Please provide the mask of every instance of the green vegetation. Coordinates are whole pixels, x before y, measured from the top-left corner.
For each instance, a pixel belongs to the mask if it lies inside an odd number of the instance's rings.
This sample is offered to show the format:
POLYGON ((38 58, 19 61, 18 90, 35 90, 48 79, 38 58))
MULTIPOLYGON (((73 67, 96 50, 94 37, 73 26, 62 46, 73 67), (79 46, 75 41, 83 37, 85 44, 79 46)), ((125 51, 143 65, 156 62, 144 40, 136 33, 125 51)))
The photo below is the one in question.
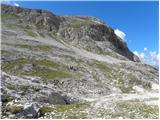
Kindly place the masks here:
POLYGON ((84 26, 84 24, 80 23, 76 23, 72 24, 69 24, 69 27, 76 28, 80 28, 84 26))
POLYGON ((92 22, 94 21, 89 20, 85 20, 87 21, 75 23, 69 24, 66 26, 69 27, 73 28, 78 29, 82 27, 87 26, 94 23, 92 22))
POLYGON ((110 73, 112 70, 106 63, 102 62, 97 62, 93 64, 96 64, 97 67, 105 73, 110 73))
MULTIPOLYGON (((32 91, 36 92, 40 90, 41 89, 33 86, 25 85, 20 84, 22 85, 19 84, 17 85, 18 84, 14 85, 12 83, 10 84, 6 84, 6 87, 11 90, 13 90, 17 92, 21 92, 21 95, 25 95, 27 93, 32 90, 32 91)), ((7 97, 9 100, 10 101, 15 98, 8 96, 10 97, 7 97)), ((8 101, 7 99, 6 101, 8 101)))
POLYGON ((2 70, 3 70, 12 74, 19 75, 36 76, 42 78, 44 80, 51 80, 57 78, 65 78, 72 77, 72 74, 65 69, 67 68, 63 67, 65 66, 61 67, 60 64, 56 63, 56 62, 44 59, 43 60, 29 59, 24 58, 20 58, 14 61, 8 62, 2 64, 2 70), (31 70, 24 70, 24 68, 28 63, 31 67, 31 70))
POLYGON ((100 71, 102 71, 103 74, 108 78, 112 80, 113 79, 115 78, 112 77, 112 73, 113 69, 114 68, 110 67, 110 65, 104 62, 102 62, 94 60, 90 65, 93 66, 97 67, 100 71))
POLYGON ((39 50, 44 51, 48 51, 52 50, 52 47, 48 45, 36 45, 22 44, 17 44, 16 47, 25 48, 32 50, 34 50, 38 51, 39 50))
MULTIPOLYGON (((10 72, 10 73, 14 72, 14 71, 22 68, 22 66, 30 62, 26 59, 24 58, 20 58, 18 59, 17 60, 5 63, 2 64, 2 70, 7 71, 5 72, 10 72)), ((18 72, 18 71, 17 70, 17 72, 18 72)))
MULTIPOLYGON (((115 87, 119 87, 119 89, 120 89, 122 93, 128 93, 132 91, 133 91, 133 86, 138 85, 142 85, 144 89, 151 89, 152 86, 151 86, 150 82, 143 82, 142 80, 136 79, 138 78, 131 73, 127 73, 120 68, 119 68, 116 66, 108 64, 104 62, 96 61, 95 60, 89 65, 93 66, 93 65, 97 67, 106 77, 107 78, 117 86, 115 87), (116 69, 117 68, 119 69, 116 69)), ((96 78, 94 75, 93 77, 96 79, 96 78)))
POLYGON ((134 89, 132 87, 134 86, 130 86, 128 87, 120 87, 120 89, 122 92, 123 93, 128 93, 132 90, 134 89))
POLYGON ((11 29, 15 29, 17 27, 13 24, 8 24, 5 26, 11 29))
POLYGON ((41 114, 41 115, 45 115, 45 113, 53 112, 54 110, 54 108, 45 106, 44 106, 40 108, 39 111, 41 114))
POLYGON ((12 19, 17 19, 21 16, 19 16, 15 14, 1 14, 1 19, 9 18, 12 19))
POLYGON ((26 33, 28 33, 26 34, 32 37, 37 37, 37 34, 30 29, 27 29, 23 28, 23 31, 26 33))
POLYGON ((127 101, 119 101, 121 102, 117 103, 117 107, 118 111, 116 111, 117 113, 113 114, 113 117, 119 117, 121 116, 125 118, 129 118, 134 119, 138 118, 138 116, 142 116, 143 118, 158 119, 159 110, 158 106, 150 106, 140 102, 134 101, 136 102, 131 101, 133 102, 127 101), (120 114, 117 114, 118 112, 120 114))
POLYGON ((15 106, 9 106, 5 109, 8 111, 14 114, 21 112, 23 109, 23 107, 22 106, 18 106, 14 105, 15 106))
POLYGON ((53 116, 54 120, 56 118, 71 118, 69 119, 74 118, 76 119, 77 118, 81 119, 79 118, 85 118, 86 114, 84 110, 88 107, 89 107, 89 103, 73 103, 75 104, 61 105, 57 105, 53 108, 45 106, 44 105, 41 109, 40 107, 40 111, 42 114, 43 115, 46 113, 51 112, 55 113, 53 116))
POLYGON ((24 75, 33 76, 37 76, 42 78, 43 79, 48 80, 52 80, 58 78, 66 78, 71 77, 71 74, 70 73, 58 70, 57 72, 57 70, 53 70, 45 68, 33 68, 33 70, 28 72, 23 73, 24 75))
POLYGON ((25 93, 30 89, 28 88, 32 88, 28 85, 16 85, 10 84, 6 84, 6 87, 11 90, 20 91, 24 93, 25 93))
POLYGON ((1 55, 3 56, 12 54, 10 52, 5 50, 1 50, 1 55))
POLYGON ((64 55, 65 59, 70 61, 75 62, 79 64, 82 64, 80 63, 85 62, 81 59, 79 59, 68 55, 64 55))

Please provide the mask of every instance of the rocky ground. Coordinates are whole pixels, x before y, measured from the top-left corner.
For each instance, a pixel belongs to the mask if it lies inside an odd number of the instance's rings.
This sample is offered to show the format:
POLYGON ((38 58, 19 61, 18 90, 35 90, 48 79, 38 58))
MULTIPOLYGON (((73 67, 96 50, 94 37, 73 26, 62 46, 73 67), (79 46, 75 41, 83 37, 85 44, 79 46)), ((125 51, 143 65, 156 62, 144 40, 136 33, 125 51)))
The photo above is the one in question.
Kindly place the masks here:
POLYGON ((158 119, 159 114, 158 101, 158 70, 151 66, 141 63, 138 58, 128 48, 126 43, 114 34, 114 30, 103 22, 94 17, 76 16, 59 16, 43 10, 34 10, 4 5, 2 5, 2 13, 1 17, 2 21, 1 63, 1 88, 2 114, 1 118, 138 118, 158 119))

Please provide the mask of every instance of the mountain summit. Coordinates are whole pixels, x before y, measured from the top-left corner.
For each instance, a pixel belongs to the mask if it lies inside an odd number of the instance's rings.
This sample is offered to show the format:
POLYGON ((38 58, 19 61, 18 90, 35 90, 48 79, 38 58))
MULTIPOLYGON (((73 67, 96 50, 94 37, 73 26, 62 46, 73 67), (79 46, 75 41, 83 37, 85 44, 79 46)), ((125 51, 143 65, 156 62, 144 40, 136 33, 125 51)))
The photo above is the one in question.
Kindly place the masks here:
POLYGON ((131 52, 124 41, 114 33, 113 29, 97 18, 85 16, 59 16, 45 10, 36 10, 6 5, 2 5, 1 8, 2 32, 2 47, 1 51, 2 71, 1 79, 2 83, 1 97, 2 101, 2 118, 117 118, 121 117, 126 118, 158 118, 158 70, 148 65, 142 64, 137 56, 131 52))

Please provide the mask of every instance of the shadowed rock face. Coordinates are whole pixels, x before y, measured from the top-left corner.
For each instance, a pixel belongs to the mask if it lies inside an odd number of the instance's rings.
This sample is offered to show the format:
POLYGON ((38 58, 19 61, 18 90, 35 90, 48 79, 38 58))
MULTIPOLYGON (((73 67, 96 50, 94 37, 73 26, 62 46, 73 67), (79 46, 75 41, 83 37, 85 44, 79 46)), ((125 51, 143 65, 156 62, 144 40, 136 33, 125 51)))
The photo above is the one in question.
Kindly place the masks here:
POLYGON ((112 118, 147 118, 149 119, 158 118, 158 70, 148 65, 143 64, 139 62, 139 58, 128 49, 127 44, 122 39, 115 35, 114 30, 97 18, 85 16, 58 16, 44 10, 35 10, 5 5, 2 5, 2 13, 1 17, 2 21, 1 60, 1 67, 2 71, 1 76, 2 89, 1 87, 2 109, 2 118, 44 118, 49 119, 58 118, 80 118, 103 118, 107 119, 112 118))
POLYGON ((140 61, 137 56, 132 53, 128 48, 127 45, 122 39, 115 35, 114 30, 110 27, 104 24, 104 23, 97 19, 92 17, 71 16, 59 16, 49 12, 45 10, 37 10, 27 9, 19 7, 4 5, 2 5, 2 15, 5 14, 15 14, 20 17, 19 18, 19 23, 27 25, 33 25, 38 29, 36 30, 42 31, 44 30, 52 32, 55 34, 57 34, 61 37, 67 42, 80 47, 84 48, 93 52, 98 51, 108 52, 108 49, 112 50, 117 53, 123 56, 132 61, 139 62, 141 62, 140 61), (97 41, 98 42, 99 42, 103 45, 98 45, 97 41))

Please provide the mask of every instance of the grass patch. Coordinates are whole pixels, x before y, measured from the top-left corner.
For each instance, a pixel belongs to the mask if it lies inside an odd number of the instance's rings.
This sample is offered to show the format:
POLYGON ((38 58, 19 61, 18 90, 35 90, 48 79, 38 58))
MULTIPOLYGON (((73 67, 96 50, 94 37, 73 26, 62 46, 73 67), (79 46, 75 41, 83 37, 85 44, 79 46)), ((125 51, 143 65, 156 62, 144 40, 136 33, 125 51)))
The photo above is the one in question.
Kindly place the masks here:
POLYGON ((52 47, 48 45, 35 45, 21 44, 17 44, 16 47, 25 48, 32 50, 34 50, 38 51, 39 50, 44 51, 48 51, 52 50, 52 47))
POLYGON ((11 90, 20 91, 25 93, 30 89, 28 88, 32 88, 28 85, 16 85, 10 84, 6 84, 6 87, 11 90))
POLYGON ((37 37, 37 34, 30 29, 23 29, 24 32, 28 34, 27 35, 31 36, 32 37, 37 37))
POLYGON ((55 108, 44 106, 40 108, 39 111, 42 116, 46 114, 45 113, 53 112, 55 110, 53 109, 55 108))
MULTIPOLYGON (((118 103, 117 104, 117 108, 120 110, 118 111, 122 114, 118 114, 121 115, 123 114, 123 116, 121 117, 134 119, 146 118, 154 119, 158 119, 159 110, 158 106, 150 106, 140 102, 132 102, 126 101, 122 101, 118 103), (139 117, 140 115, 140 118, 139 117)), ((114 116, 115 114, 112 115, 115 117, 119 117, 118 116, 114 116)))
POLYGON ((64 55, 65 59, 72 62, 77 62, 75 63, 80 64, 84 62, 83 60, 79 58, 79 59, 68 55, 64 55))
POLYGON ((15 14, 1 14, 1 19, 9 18, 12 19, 17 19, 21 17, 15 14))
POLYGON ((53 116, 53 118, 70 118, 68 119, 76 118, 74 119, 79 118, 79 119, 81 118, 85 118, 86 114, 84 110, 88 107, 89 107, 89 103, 73 103, 75 104, 63 105, 57 105, 53 108, 44 106, 41 108, 40 109, 41 113, 44 115, 46 113, 51 112, 55 113, 53 116))
POLYGON ((87 26, 94 23, 92 22, 94 21, 89 20, 85 20, 87 21, 76 23, 68 24, 67 27, 69 27, 73 28, 78 29, 82 27, 87 26))
POLYGON ((13 24, 8 24, 5 26, 11 29, 13 29, 17 27, 13 24))
POLYGON ((5 50, 1 50, 1 55, 4 56, 12 54, 10 52, 5 50))
MULTIPOLYGON (((122 93, 128 93, 132 91, 133 91, 133 86, 138 85, 142 85, 144 89, 151 89, 152 86, 151 85, 149 82, 142 82, 142 80, 140 80, 135 76, 131 73, 126 73, 126 71, 124 71, 120 68, 118 68, 118 67, 114 65, 110 65, 106 63, 97 61, 93 61, 93 63, 89 65, 91 65, 91 66, 95 65, 106 77, 108 79, 112 82, 114 82, 114 85, 120 89, 122 93), (117 68, 119 69, 114 69, 117 68)), ((97 78, 95 77, 94 77, 95 79, 97 78)))
POLYGON ((12 113, 13 114, 20 113, 23 109, 23 107, 22 106, 18 106, 14 105, 15 106, 8 106, 6 109, 7 111, 12 113))
POLYGON ((24 58, 21 58, 17 59, 17 60, 5 63, 2 64, 2 70, 6 71, 7 72, 11 72, 11 73, 15 71, 13 70, 18 70, 19 69, 25 64, 29 63, 30 62, 26 59, 24 58))
POLYGON ((128 87, 120 87, 120 89, 122 92, 123 93, 128 93, 132 90, 134 89, 132 87, 134 86, 130 86, 128 87))
POLYGON ((105 74, 111 73, 112 70, 106 63, 98 61, 94 61, 93 64, 94 65, 95 65, 105 74))
POLYGON ((33 76, 37 76, 40 77, 45 80, 51 80, 61 78, 67 78, 71 77, 71 74, 67 72, 58 70, 53 70, 45 68, 35 68, 31 71, 23 73, 23 75, 33 76))
POLYGON ((3 70, 12 74, 16 75, 20 75, 35 76, 39 77, 44 80, 50 80, 54 79, 65 78, 72 77, 72 74, 71 73, 67 71, 67 66, 65 69, 65 66, 61 67, 60 64, 53 61, 47 60, 46 59, 40 60, 32 59, 21 58, 17 59, 17 60, 5 63, 2 64, 2 70, 3 70), (32 70, 27 71, 22 68, 24 68, 26 64, 30 64, 32 66, 31 69, 32 70))

